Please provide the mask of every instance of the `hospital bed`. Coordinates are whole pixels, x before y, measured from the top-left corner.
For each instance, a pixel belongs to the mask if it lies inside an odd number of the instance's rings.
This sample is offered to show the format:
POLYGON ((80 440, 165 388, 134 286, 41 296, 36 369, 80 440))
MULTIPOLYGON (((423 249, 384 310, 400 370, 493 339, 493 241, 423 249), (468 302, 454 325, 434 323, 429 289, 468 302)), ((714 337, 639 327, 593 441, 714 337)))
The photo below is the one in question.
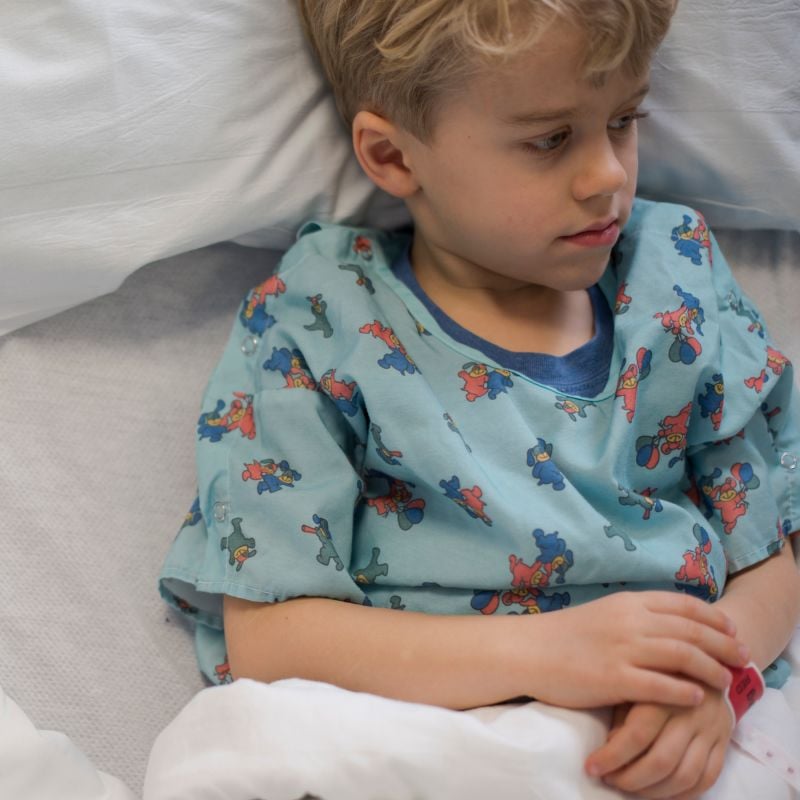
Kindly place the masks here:
MULTIPOLYGON (((92 4, 78 0, 42 0, 33 6, 14 0, 0 9, 0 327, 0 535, 3 573, 0 586, 0 799, 25 748, 12 758, 2 745, 27 741, 10 722, 10 709, 29 722, 25 735, 59 730, 86 760, 140 797, 150 752, 158 735, 203 688, 188 629, 160 600, 155 583, 159 568, 195 492, 193 454, 199 397, 243 295, 272 269, 307 216, 392 226, 405 222, 403 208, 374 192, 360 174, 321 80, 305 49, 289 2, 216 0, 92 4)), ((645 196, 691 204, 704 213, 745 290, 755 301, 786 355, 800 364, 800 91, 795 76, 800 57, 800 10, 789 0, 756 15, 753 4, 685 1, 654 68, 650 118, 643 126, 641 188, 645 196)), ((32 788, 20 799, 51 796, 32 788)))

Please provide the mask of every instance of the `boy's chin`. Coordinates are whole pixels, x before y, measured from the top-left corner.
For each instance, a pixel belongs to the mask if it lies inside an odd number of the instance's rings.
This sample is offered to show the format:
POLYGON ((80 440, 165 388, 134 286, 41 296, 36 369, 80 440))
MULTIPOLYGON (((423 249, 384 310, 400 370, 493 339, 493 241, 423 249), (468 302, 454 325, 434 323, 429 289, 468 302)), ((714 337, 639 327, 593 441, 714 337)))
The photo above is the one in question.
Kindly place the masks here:
POLYGON ((605 254, 593 254, 593 258, 562 272, 560 281, 562 291, 576 291, 589 288, 597 283, 605 273, 610 263, 610 249, 605 254))

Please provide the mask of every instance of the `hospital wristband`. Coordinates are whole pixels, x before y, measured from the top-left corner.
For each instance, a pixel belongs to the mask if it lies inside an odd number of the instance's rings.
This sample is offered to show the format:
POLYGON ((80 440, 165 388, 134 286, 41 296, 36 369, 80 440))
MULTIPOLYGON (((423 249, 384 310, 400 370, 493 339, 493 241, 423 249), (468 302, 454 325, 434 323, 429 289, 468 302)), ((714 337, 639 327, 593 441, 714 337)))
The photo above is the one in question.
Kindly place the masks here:
POLYGON ((751 662, 743 667, 727 667, 732 676, 732 680, 724 696, 727 705, 731 712, 735 725, 752 705, 763 696, 765 689, 765 684, 762 674, 754 664, 751 662))

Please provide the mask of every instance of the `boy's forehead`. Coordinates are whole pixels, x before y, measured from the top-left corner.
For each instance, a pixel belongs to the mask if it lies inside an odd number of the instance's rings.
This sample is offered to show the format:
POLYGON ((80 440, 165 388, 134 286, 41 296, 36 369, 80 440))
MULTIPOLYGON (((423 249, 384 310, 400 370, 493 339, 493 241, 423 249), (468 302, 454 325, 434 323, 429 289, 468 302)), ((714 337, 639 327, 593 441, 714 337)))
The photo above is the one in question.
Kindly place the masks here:
POLYGON ((647 73, 636 76, 620 67, 608 73, 602 81, 592 80, 583 73, 584 35, 571 29, 562 37, 545 37, 529 50, 501 63, 489 64, 479 70, 467 86, 465 98, 476 108, 511 123, 524 123, 563 118, 570 111, 576 112, 590 104, 619 102, 642 99, 647 92, 647 73))

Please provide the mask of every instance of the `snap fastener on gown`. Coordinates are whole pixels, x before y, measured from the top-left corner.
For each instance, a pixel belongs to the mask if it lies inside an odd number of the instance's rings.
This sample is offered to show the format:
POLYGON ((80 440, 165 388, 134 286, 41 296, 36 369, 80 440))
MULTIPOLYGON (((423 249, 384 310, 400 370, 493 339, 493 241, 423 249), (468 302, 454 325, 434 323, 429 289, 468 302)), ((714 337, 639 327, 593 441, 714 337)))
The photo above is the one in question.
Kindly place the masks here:
POLYGON ((246 336, 242 341, 241 346, 241 350, 244 354, 248 356, 252 355, 256 352, 258 345, 258 339, 254 336, 246 336))
POLYGON ((212 507, 214 519, 218 522, 222 522, 226 519, 228 512, 228 504, 224 502, 218 501, 212 507))
POLYGON ((795 470, 798 465, 798 457, 794 454, 787 452, 781 453, 780 462, 781 466, 789 470, 795 470))

